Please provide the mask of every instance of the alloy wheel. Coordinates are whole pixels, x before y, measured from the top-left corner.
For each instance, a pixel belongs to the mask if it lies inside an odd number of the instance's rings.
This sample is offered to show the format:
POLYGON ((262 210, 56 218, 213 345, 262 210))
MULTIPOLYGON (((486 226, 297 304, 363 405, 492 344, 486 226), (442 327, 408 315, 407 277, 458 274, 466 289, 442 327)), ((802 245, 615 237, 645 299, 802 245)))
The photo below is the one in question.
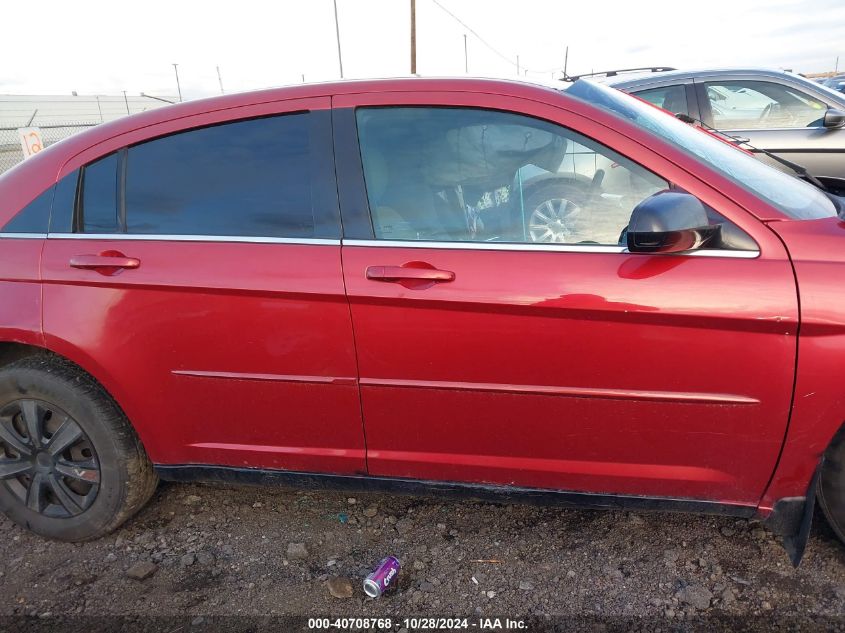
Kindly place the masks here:
POLYGON ((37 399, 18 399, 0 407, 0 481, 17 499, 31 510, 48 517, 63 518, 76 516, 88 509, 95 500, 99 487, 101 473, 98 459, 92 443, 80 426, 70 415, 55 405, 37 399))
POLYGON ((574 223, 581 210, 578 205, 569 200, 560 198, 554 198, 545 201, 535 208, 530 216, 528 224, 529 233, 533 242, 540 242, 563 243, 572 242, 575 231, 574 223))

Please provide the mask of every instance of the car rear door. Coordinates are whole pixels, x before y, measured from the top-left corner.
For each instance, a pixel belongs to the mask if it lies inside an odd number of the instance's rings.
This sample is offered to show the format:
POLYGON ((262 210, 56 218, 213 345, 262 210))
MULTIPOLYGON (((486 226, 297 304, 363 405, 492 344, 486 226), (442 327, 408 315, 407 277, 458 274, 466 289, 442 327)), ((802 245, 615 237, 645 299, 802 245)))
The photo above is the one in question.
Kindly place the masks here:
POLYGON ((622 88, 627 92, 647 101, 674 114, 682 113, 695 118, 700 118, 700 112, 694 83, 691 78, 672 82, 650 82, 644 86, 638 86, 630 88, 622 88))
POLYGON ((49 347, 79 361, 104 383, 127 413, 156 464, 213 464, 320 472, 363 472, 365 463, 351 324, 341 273, 339 217, 333 168, 329 98, 310 98, 247 106, 179 119, 123 135, 86 152, 64 168, 68 173, 59 184, 43 260, 45 333, 49 347))
POLYGON ((498 95, 438 92, 339 96, 334 98, 336 146, 344 228, 344 275, 354 323, 370 474, 397 477, 755 503, 773 470, 787 424, 795 358, 797 306, 793 276, 782 244, 729 200, 661 156, 592 121, 547 104, 498 95), (751 251, 715 250, 693 256, 630 255, 619 243, 633 204, 668 183, 684 188, 737 222, 724 222, 751 239, 751 251))
MULTIPOLYGON (((842 109, 844 104, 832 102, 830 97, 807 87, 765 76, 745 75, 732 75, 695 78, 696 88, 702 110, 702 120, 709 125, 729 134, 748 139, 751 145, 780 155, 805 167, 815 176, 845 178, 845 130, 826 128, 821 124, 826 110, 831 107, 842 109)), ((760 155, 760 159, 780 169, 786 169, 766 156, 760 155)))

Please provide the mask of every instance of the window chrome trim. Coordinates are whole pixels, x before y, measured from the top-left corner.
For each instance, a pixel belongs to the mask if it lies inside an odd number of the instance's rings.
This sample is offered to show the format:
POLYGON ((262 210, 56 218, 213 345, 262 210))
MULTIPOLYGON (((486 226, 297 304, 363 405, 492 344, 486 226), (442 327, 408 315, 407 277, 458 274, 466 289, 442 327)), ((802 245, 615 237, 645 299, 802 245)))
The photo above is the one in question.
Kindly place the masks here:
POLYGON ((342 242, 338 239, 316 238, 286 238, 239 236, 213 236, 191 235, 153 234, 135 234, 113 233, 102 234, 86 233, 51 233, 43 237, 51 239, 102 240, 137 241, 205 242, 226 243, 253 243, 276 244, 325 245, 339 246, 342 242))
POLYGON ((534 251, 570 252, 621 253, 626 251, 625 247, 605 245, 575 245, 544 243, 482 242, 456 242, 385 240, 374 239, 370 240, 345 240, 341 243, 345 246, 387 247, 400 248, 420 248, 466 250, 534 251))
POLYGON ((47 233, 10 233, 0 232, 0 239, 47 239, 47 233))
MULTIPOLYGON (((410 241, 384 240, 365 240, 353 239, 342 241, 343 246, 409 248, 421 248, 451 250, 485 250, 535 252, 605 253, 610 254, 630 254, 627 248, 621 246, 599 245, 576 245, 541 243, 464 242, 410 241)), ((684 256, 707 257, 719 257, 752 259, 760 256, 759 250, 749 251, 716 249, 712 250, 699 250, 678 254, 684 256)))

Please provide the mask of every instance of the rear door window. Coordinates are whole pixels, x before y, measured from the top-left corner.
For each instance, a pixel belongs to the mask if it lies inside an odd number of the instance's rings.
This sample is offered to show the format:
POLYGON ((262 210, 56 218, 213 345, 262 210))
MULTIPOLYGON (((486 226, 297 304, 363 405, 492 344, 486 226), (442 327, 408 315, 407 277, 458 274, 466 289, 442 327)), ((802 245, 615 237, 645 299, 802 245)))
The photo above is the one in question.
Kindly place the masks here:
POLYGON ((83 171, 79 213, 79 220, 84 232, 89 233, 110 234, 119 232, 119 225, 117 209, 117 199, 119 187, 118 161, 118 153, 114 153, 86 166, 83 171))
POLYGON ((314 213, 314 186, 309 113, 293 114, 241 121, 187 131, 136 145, 128 148, 125 197, 127 232, 134 234, 310 238, 316 235, 314 213))
POLYGON ((632 94, 674 114, 682 113, 689 114, 689 109, 686 92, 686 86, 682 84, 674 85, 634 92, 632 94))
POLYGON ((95 234, 130 234, 164 238, 170 236, 272 239, 338 239, 340 231, 331 134, 331 113, 327 109, 240 120, 188 130, 146 141, 118 151, 81 168, 78 196, 68 176, 59 184, 62 192, 59 213, 55 215, 51 233, 76 232, 95 234), (68 203, 75 207, 72 226, 64 215, 68 203))

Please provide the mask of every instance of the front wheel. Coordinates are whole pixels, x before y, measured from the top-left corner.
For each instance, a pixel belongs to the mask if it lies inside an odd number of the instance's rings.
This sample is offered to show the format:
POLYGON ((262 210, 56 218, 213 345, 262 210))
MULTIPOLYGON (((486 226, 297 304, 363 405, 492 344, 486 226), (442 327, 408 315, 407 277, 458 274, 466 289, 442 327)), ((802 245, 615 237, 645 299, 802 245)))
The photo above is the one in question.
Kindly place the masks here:
POLYGON ((830 525, 841 541, 845 544, 845 426, 843 426, 834 437, 826 452, 819 483, 818 494, 819 503, 830 525))
POLYGON ((523 221, 528 240, 532 242, 545 243, 578 243, 585 239, 584 234, 586 215, 584 210, 587 194, 582 188, 567 182, 546 184, 528 195, 524 202, 523 221))
POLYGON ((145 503, 155 490, 157 478, 141 444, 122 412, 104 390, 84 372, 61 360, 39 356, 22 360, 0 369, 0 510, 16 523, 45 537, 68 541, 82 541, 102 536, 119 526, 145 503))

